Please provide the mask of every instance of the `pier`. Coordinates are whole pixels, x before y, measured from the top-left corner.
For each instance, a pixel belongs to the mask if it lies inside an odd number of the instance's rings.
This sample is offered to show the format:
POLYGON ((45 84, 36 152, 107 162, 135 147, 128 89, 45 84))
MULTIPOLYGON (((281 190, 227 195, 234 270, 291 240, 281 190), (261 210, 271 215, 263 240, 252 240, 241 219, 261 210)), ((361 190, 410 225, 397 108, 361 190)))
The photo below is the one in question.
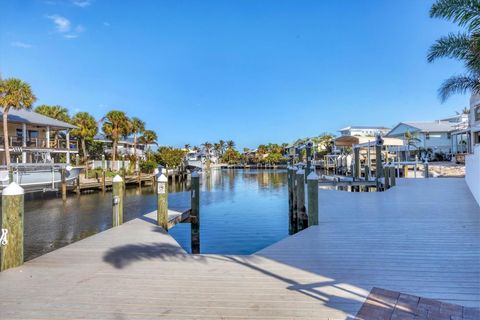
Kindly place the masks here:
POLYGON ((475 320, 480 301, 480 210, 463 179, 398 179, 396 187, 380 193, 353 193, 319 189, 319 223, 249 256, 231 255, 187 254, 169 234, 156 225, 156 216, 154 212, 128 222, 27 262, 23 266, 0 273, 0 319, 78 319, 150 319, 154 318, 207 319, 221 318, 226 319, 250 318, 273 319, 354 319, 374 287, 465 306, 475 320))

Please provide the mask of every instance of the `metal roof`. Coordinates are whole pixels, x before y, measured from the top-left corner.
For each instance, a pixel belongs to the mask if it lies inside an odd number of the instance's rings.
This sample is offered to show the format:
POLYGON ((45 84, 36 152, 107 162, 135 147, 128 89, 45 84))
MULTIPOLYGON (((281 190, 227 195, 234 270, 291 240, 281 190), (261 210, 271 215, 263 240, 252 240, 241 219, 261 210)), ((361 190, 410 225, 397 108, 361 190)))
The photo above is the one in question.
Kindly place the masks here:
POLYGON ((389 128, 382 126, 350 126, 343 128, 337 131, 344 131, 354 129, 380 129, 389 130, 389 128))
MULTIPOLYGON (((48 126, 57 128, 68 129, 73 129, 78 127, 71 124, 58 120, 48 117, 31 110, 23 109, 10 109, 8 113, 8 121, 12 123, 23 123, 37 125, 48 126)), ((0 116, 3 116, 3 109, 0 109, 0 116)))
POLYGON ((453 123, 445 121, 431 121, 429 122, 401 122, 404 124, 415 128, 422 132, 446 132, 453 131, 455 128, 456 123, 453 123))

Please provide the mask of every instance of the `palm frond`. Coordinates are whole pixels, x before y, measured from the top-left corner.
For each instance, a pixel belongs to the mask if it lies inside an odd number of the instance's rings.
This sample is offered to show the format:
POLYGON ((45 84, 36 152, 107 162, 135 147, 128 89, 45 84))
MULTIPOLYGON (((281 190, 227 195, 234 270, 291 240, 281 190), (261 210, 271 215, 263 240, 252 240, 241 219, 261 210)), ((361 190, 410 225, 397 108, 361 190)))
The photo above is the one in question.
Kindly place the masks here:
POLYGON ((441 18, 445 19, 450 20, 456 23, 460 26, 466 26, 469 31, 477 30, 480 25, 480 0, 439 0, 434 4, 432 6, 430 12, 430 17, 441 18))
POLYGON ((451 95, 456 94, 462 94, 470 91, 473 94, 480 92, 480 81, 478 77, 470 74, 465 74, 467 75, 453 76, 448 79, 444 81, 439 89, 439 95, 442 102, 446 101, 451 95))
POLYGON ((437 40, 430 48, 427 57, 428 62, 432 62, 439 58, 453 58, 461 60, 466 60, 472 56, 471 46, 472 46, 471 38, 467 34, 463 33, 454 34, 452 33, 437 40))

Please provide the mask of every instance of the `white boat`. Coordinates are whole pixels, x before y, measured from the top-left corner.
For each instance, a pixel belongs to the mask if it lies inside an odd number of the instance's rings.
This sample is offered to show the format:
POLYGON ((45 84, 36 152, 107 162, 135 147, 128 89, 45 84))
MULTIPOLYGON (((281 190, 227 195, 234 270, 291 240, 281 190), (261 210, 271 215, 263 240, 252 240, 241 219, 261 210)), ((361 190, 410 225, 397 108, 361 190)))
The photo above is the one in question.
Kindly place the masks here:
POLYGON ((78 178, 83 167, 74 167, 64 164, 42 164, 37 163, 33 164, 12 164, 10 171, 4 166, 0 168, 0 190, 2 190, 12 181, 20 185, 26 192, 53 191, 57 191, 61 184, 61 173, 62 169, 65 169, 65 176, 67 185, 73 185, 75 180, 78 178))

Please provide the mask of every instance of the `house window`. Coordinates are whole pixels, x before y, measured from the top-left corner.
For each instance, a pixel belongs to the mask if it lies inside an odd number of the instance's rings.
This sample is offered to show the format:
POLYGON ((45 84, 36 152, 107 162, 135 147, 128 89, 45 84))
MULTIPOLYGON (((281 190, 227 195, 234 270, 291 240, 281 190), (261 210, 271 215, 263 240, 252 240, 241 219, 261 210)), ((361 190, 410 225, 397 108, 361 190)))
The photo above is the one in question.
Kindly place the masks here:
POLYGON ((480 106, 477 106, 475 109, 475 121, 480 121, 480 106))
POLYGON ((450 139, 451 139, 451 133, 449 133, 451 132, 447 133, 447 138, 450 139))
POLYGON ((430 134, 429 133, 425 133, 425 139, 428 140, 430 139, 430 134))

